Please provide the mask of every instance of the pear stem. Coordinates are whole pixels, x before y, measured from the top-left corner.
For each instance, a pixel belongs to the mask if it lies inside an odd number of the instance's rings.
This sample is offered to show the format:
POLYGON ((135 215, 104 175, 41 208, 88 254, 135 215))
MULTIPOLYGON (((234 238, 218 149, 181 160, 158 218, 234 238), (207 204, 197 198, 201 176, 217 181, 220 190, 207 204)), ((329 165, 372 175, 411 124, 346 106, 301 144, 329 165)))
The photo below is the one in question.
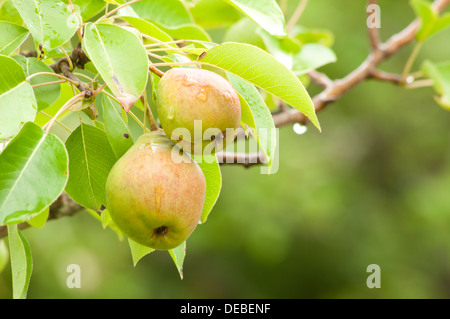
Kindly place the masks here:
POLYGON ((144 92, 140 99, 144 106, 145 110, 150 126, 150 130, 153 131, 157 131, 159 128, 156 122, 150 107, 147 100, 147 94, 144 92))

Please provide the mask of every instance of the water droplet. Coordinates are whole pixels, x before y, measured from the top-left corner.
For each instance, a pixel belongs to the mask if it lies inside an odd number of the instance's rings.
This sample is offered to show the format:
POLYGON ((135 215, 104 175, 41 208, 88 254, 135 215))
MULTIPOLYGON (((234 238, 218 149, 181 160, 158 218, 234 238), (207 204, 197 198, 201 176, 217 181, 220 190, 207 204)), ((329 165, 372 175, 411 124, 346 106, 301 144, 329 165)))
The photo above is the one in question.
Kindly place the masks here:
POLYGON ((185 79, 184 84, 186 86, 192 86, 196 84, 198 84, 198 82, 194 79, 193 79, 191 75, 185 75, 185 79))
POLYGON ((307 130, 307 127, 304 125, 299 124, 301 123, 296 123, 293 125, 293 129, 296 134, 300 135, 304 134, 307 130))
POLYGON ((171 120, 172 119, 174 118, 174 114, 175 112, 173 107, 170 107, 168 110, 167 118, 171 120))
POLYGON ((203 93, 199 93, 197 96, 197 100, 198 99, 204 102, 207 100, 207 95, 203 93))

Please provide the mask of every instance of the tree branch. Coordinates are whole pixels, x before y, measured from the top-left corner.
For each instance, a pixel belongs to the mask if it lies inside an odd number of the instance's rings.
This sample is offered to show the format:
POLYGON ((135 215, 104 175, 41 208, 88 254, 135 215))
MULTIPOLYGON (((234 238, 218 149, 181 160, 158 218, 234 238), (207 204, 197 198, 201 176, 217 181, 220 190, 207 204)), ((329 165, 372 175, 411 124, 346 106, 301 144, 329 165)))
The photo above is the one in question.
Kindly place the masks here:
MULTIPOLYGON (((367 79, 372 78, 380 79, 379 74, 375 69, 384 61, 400 50, 400 49, 414 41, 417 32, 420 26, 420 20, 416 19, 402 31, 394 35, 385 42, 377 45, 377 49, 373 50, 358 68, 343 78, 332 81, 332 84, 312 99, 316 112, 319 112, 331 103, 339 99, 349 91, 367 79)), ((308 120, 305 115, 295 109, 288 109, 273 116, 274 122, 276 127, 280 127, 286 125, 296 123, 306 124, 308 120)), ((435 0, 432 7, 439 12, 450 4, 450 0, 435 0)))
MULTIPOLYGON (((378 28, 368 26, 368 30, 369 38, 371 44, 372 50, 379 50, 381 43, 379 32, 378 28)), ((378 5, 378 0, 369 0, 368 2, 368 6, 377 5, 378 5)), ((372 13, 371 12, 367 11, 368 18, 372 13)))
POLYGON ((85 64, 90 61, 86 54, 84 52, 81 47, 81 43, 79 43, 77 47, 73 49, 69 57, 71 61, 69 62, 67 57, 65 57, 50 65, 49 65, 55 73, 60 73, 77 83, 77 87, 78 87, 80 91, 86 91, 87 89, 83 83, 77 76, 73 74, 71 69, 70 64, 83 70, 85 64))
MULTIPOLYGON (((84 208, 73 201, 67 193, 62 193, 55 202, 50 205, 49 211, 49 215, 47 221, 52 220, 58 219, 62 217, 71 216, 83 210, 84 208)), ((0 226, 0 239, 7 236, 7 226, 0 226)), ((31 226, 26 222, 18 224, 19 229, 25 229, 31 226)))
POLYGON ((226 164, 240 164, 247 168, 253 165, 263 164, 267 162, 266 156, 262 153, 243 153, 223 152, 216 153, 219 164, 225 165, 226 164))

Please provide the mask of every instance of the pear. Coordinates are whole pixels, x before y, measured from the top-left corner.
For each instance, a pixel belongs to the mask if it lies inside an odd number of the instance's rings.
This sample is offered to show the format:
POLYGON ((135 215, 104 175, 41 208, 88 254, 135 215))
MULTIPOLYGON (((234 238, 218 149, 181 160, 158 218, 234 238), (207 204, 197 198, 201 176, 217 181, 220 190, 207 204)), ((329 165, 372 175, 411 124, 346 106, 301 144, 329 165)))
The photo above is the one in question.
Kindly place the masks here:
POLYGON ((227 141, 232 141, 240 125, 241 117, 241 108, 238 94, 227 80, 214 72, 203 69, 185 68, 172 68, 163 75, 157 86, 155 103, 161 125, 168 136, 175 143, 186 151, 197 155, 204 154, 208 145, 208 154, 221 150, 226 147, 227 141))
POLYGON ((135 144, 118 160, 109 173, 106 184, 106 193, 107 207, 112 219, 121 231, 132 240, 143 245, 159 250, 165 250, 175 248, 184 242, 191 234, 199 223, 205 199, 206 189, 205 177, 197 163, 188 155, 173 147, 175 147, 162 130, 147 133, 139 137, 135 144))

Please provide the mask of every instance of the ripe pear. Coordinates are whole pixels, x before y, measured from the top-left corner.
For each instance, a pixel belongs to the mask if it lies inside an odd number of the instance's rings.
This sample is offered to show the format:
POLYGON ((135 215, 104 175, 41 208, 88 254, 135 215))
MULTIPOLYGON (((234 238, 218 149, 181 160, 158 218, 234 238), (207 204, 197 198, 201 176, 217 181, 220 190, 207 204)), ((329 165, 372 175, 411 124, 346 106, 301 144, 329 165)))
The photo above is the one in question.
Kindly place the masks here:
POLYGON ((107 207, 112 219, 121 231, 127 236, 138 243, 159 250, 165 250, 175 248, 184 242, 195 229, 200 219, 205 199, 206 189, 205 177, 197 163, 193 161, 191 157, 177 149, 173 151, 174 145, 161 129, 147 133, 141 136, 131 148, 114 165, 108 176, 106 184, 106 193, 107 207))
POLYGON ((234 140, 235 130, 240 127, 241 115, 241 108, 238 94, 227 80, 214 72, 202 69, 186 68, 172 68, 163 75, 157 87, 155 103, 160 121, 162 127, 168 136, 175 143, 186 151, 196 154, 202 153, 207 145, 210 145, 209 150, 211 154, 222 149, 226 146, 226 140, 234 140), (229 134, 233 132, 232 136, 226 137, 227 129, 229 134))

